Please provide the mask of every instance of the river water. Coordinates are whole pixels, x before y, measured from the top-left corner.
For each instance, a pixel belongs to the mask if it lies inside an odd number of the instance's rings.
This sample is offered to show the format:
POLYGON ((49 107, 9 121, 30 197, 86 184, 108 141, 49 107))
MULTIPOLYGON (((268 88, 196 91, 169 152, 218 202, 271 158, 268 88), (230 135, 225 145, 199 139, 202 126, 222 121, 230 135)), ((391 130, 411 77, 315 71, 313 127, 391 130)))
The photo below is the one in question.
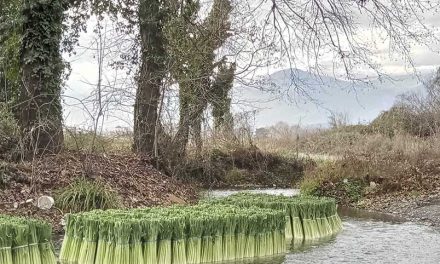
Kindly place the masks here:
MULTIPOLYGON (((264 264, 333 263, 383 263, 440 264, 440 231, 430 227, 405 221, 383 214, 378 214, 347 208, 341 208, 340 213, 343 223, 343 231, 333 238, 307 245, 292 245, 289 254, 258 260, 249 260, 236 263, 257 264, 264 264)), ((251 190, 255 192, 261 192, 275 194, 294 195, 298 194, 298 190, 290 189, 281 190, 267 189, 263 190, 251 190)), ((236 192, 228 190, 208 191, 206 196, 215 197, 226 196, 236 192)))

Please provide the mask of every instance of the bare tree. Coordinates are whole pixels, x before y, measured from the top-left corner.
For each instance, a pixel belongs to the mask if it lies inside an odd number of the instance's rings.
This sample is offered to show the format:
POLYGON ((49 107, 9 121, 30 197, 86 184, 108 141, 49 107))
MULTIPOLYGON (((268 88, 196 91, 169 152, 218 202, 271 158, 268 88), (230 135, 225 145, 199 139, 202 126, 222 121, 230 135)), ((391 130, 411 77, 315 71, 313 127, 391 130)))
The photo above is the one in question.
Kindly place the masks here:
POLYGON ((237 70, 236 83, 275 92, 278 96, 294 102, 299 94, 313 101, 312 87, 302 80, 295 68, 300 68, 320 76, 330 74, 356 82, 369 82, 372 76, 383 78, 391 78, 382 67, 378 52, 389 51, 390 55, 399 57, 416 72, 416 68, 411 52, 412 47, 419 44, 433 50, 439 42, 434 29, 427 24, 424 18, 437 12, 440 4, 436 1, 420 0, 395 1, 391 0, 291 0, 247 0, 243 1, 234 1, 234 10, 232 16, 233 34, 224 52, 237 60, 237 70), (267 68, 290 68, 290 84, 279 85, 266 75, 267 68))
MULTIPOLYGON (((354 81, 364 81, 360 72, 367 70, 383 77, 384 73, 374 57, 375 47, 365 36, 365 32, 375 31, 384 43, 389 44, 390 50, 406 59, 410 65, 415 66, 410 53, 411 43, 428 44, 438 40, 422 19, 421 12, 433 12, 438 7, 438 3, 422 0, 405 0, 401 1, 383 0, 330 0, 318 1, 296 0, 292 1, 282 0, 234 0, 229 18, 230 24, 229 37, 225 44, 215 50, 216 61, 225 58, 236 65, 235 83, 272 91, 284 96, 284 93, 279 92, 280 87, 268 86, 261 76, 264 68, 291 67, 291 85, 286 88, 297 93, 308 94, 308 88, 295 73, 294 68, 300 66, 321 76, 328 66, 324 61, 332 61, 331 66, 335 73, 341 70, 345 78, 354 81)), ((167 15, 169 5, 174 6, 184 2, 207 5, 196 14, 197 18, 185 20, 200 22, 204 20, 212 7, 213 1, 198 1, 176 0, 172 1, 144 0, 123 2, 130 5, 128 15, 123 16, 137 36, 133 41, 137 44, 130 54, 120 54, 130 59, 137 58, 138 65, 134 66, 139 73, 137 81, 137 90, 134 113, 134 150, 141 153, 157 153, 158 132, 165 130, 172 136, 183 134, 185 146, 189 133, 188 123, 198 129, 200 119, 209 99, 204 90, 200 89, 191 100, 204 103, 199 104, 195 103, 180 117, 183 129, 179 129, 177 122, 170 122, 174 127, 170 129, 164 121, 165 115, 160 115, 160 109, 174 117, 173 121, 178 120, 176 98, 166 98, 171 90, 174 97, 188 88, 181 84, 188 83, 198 85, 197 80, 205 80, 206 84, 213 80, 208 75, 209 69, 201 69, 197 75, 179 82, 170 73, 179 61, 191 56, 193 50, 203 50, 199 43, 188 37, 189 46, 179 50, 179 57, 171 59, 165 48, 168 44, 163 36, 163 27, 169 21, 167 15), (172 109, 167 109, 167 102, 171 102, 172 109)), ((199 24, 189 26, 195 32, 202 32, 199 24)), ((226 21, 218 21, 218 25, 226 21)), ((188 27, 181 29, 186 32, 188 27)))
MULTIPOLYGON (((93 65, 96 65, 94 79, 96 75, 96 80, 90 80, 83 76, 82 84, 87 87, 91 92, 83 96, 79 95, 74 96, 62 95, 68 110, 75 111, 77 115, 79 111, 86 116, 86 121, 78 125, 91 136, 91 140, 86 147, 91 152, 97 151, 99 140, 105 132, 105 122, 124 121, 125 126, 132 127, 131 121, 124 120, 124 115, 129 111, 131 115, 135 94, 135 86, 133 79, 133 72, 129 71, 121 71, 119 63, 120 53, 130 48, 131 36, 125 34, 125 32, 119 32, 116 24, 114 20, 110 18, 94 17, 96 20, 93 27, 93 33, 89 34, 88 38, 92 38, 85 43, 79 43, 77 50, 83 56, 93 56, 93 65)), ((67 128, 67 131, 75 141, 76 136, 73 129, 67 128)), ((69 89, 76 89, 73 87, 66 87, 69 89)), ((68 116, 70 112, 64 113, 68 116)), ((99 151, 106 151, 104 148, 99 151)), ((77 147, 82 150, 82 146, 77 147)))
POLYGON ((349 123, 349 118, 348 114, 344 112, 340 112, 330 111, 330 114, 328 118, 330 127, 333 128, 340 128, 348 125, 349 123))

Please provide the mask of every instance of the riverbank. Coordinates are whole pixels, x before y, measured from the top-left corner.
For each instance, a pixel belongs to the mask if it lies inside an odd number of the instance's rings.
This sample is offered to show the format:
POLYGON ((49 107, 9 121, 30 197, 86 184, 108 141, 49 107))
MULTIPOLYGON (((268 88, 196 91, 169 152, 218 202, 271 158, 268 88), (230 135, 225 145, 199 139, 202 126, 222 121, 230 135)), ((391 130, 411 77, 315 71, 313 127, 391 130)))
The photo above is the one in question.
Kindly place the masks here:
POLYGON ((49 221, 54 227, 55 232, 62 232, 62 220, 66 211, 59 210, 56 198, 58 193, 67 187, 71 186, 79 179, 84 179, 90 182, 99 182, 115 195, 121 207, 128 208, 162 205, 194 203, 198 198, 198 188, 161 173, 152 166, 150 158, 127 154, 89 154, 72 151, 66 151, 61 154, 42 158, 31 163, 14 163, 0 162, 1 183, 0 188, 0 212, 13 215, 39 218, 49 221), (47 210, 41 209, 37 206, 37 199, 43 195, 55 197, 55 206, 47 210))
POLYGON ((426 155, 411 159, 396 155, 392 156, 378 155, 366 156, 355 155, 344 157, 338 160, 318 163, 317 166, 306 171, 300 187, 302 193, 308 194, 334 197, 342 205, 373 211, 386 213, 405 218, 411 221, 419 222, 440 227, 440 160, 435 156, 426 155))
MULTIPOLYGON (((315 243, 293 244, 286 256, 279 259, 272 259, 260 262, 252 262, 253 264, 310 263, 328 263, 330 258, 332 262, 367 263, 408 263, 412 262, 419 263, 437 263, 439 258, 438 248, 439 232, 434 228, 412 222, 407 222, 400 217, 393 217, 389 214, 381 213, 374 213, 364 210, 358 210, 351 207, 340 206, 339 213, 344 223, 344 230, 336 236, 321 240, 315 243)), ((294 195, 298 194, 299 189, 254 189, 249 192, 294 195)), ((207 193, 212 197, 223 197, 237 192, 232 190, 214 190, 207 193)))
POLYGON ((367 198, 362 200, 358 203, 353 205, 354 207, 367 210, 385 213, 411 221, 424 224, 431 226, 440 227, 440 193, 430 193, 421 195, 416 197, 403 193, 394 193, 396 194, 385 195, 367 198))
POLYGON ((304 194, 335 197, 339 204, 368 210, 388 213, 406 218, 412 221, 422 221, 430 225, 440 226, 440 136, 434 128, 431 133, 423 134, 417 133, 429 127, 429 122, 420 127, 417 119, 407 120, 409 112, 390 112, 379 115, 371 124, 342 125, 331 128, 310 130, 298 128, 284 129, 285 133, 275 133, 269 134, 257 141, 256 145, 263 150, 281 154, 287 157, 293 156, 306 156, 313 160, 305 169, 299 187, 304 194))

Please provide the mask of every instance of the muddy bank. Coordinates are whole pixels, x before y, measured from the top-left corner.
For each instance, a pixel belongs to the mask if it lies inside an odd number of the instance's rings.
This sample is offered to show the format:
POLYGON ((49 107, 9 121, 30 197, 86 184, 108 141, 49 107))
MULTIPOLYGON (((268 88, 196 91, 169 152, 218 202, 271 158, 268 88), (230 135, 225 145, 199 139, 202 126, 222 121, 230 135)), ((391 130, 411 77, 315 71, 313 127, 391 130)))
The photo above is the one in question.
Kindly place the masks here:
POLYGON ((398 193, 394 194, 384 195, 366 198, 355 204, 353 204, 354 207, 372 211, 380 212, 389 214, 406 219, 407 220, 425 224, 432 226, 440 227, 440 193, 431 193, 414 196, 410 194, 402 193, 398 193))
POLYGON ((76 152, 65 152, 58 155, 45 157, 32 163, 21 163, 17 164, 1 162, 2 183, 0 187, 0 213, 4 213, 22 216, 27 216, 45 219, 53 224, 56 233, 62 230, 61 221, 65 213, 55 207, 49 210, 42 210, 36 207, 36 200, 42 195, 56 196, 57 190, 67 186, 79 178, 83 178, 93 181, 99 181, 103 183, 109 188, 116 192, 125 208, 141 207, 159 205, 169 205, 175 203, 191 203, 197 200, 198 194, 197 188, 163 174, 153 167, 149 158, 130 154, 122 155, 95 155, 76 152))

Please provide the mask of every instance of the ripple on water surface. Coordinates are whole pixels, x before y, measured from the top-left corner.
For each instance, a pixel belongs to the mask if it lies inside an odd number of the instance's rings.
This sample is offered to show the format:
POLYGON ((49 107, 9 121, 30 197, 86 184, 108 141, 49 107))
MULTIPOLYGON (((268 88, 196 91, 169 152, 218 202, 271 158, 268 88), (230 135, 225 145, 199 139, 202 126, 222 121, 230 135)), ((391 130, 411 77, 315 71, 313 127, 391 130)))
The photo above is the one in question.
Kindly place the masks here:
MULTIPOLYGON (((383 263, 440 264, 440 232, 430 227, 425 226, 412 223, 400 223, 376 220, 370 220, 378 216, 371 216, 365 215, 364 218, 357 216, 356 218, 350 217, 344 217, 344 230, 332 239, 312 245, 306 245, 299 247, 295 246, 292 252, 285 256, 252 261, 245 261, 240 263, 265 264, 289 264, 308 263, 312 264, 323 263, 383 263)), ((220 191, 210 195, 217 196, 226 196, 230 194, 230 191, 220 191)), ((269 190, 264 193, 279 194, 269 190)), ((255 192, 261 192, 261 190, 255 190, 255 192)))
POLYGON ((344 229, 334 240, 324 244, 298 252, 287 255, 284 263, 436 263, 440 263, 440 234, 431 228, 410 223, 396 224, 377 221, 370 221, 354 220, 345 218, 344 229))
POLYGON ((303 246, 296 248, 284 257, 277 257, 270 259, 262 259, 242 263, 257 264, 292 264, 305 263, 309 264, 326 263, 398 263, 425 264, 436 264, 440 263, 440 232, 428 227, 410 223, 396 224, 379 221, 369 221, 355 220, 345 217, 344 230, 334 238, 314 245, 303 246))

